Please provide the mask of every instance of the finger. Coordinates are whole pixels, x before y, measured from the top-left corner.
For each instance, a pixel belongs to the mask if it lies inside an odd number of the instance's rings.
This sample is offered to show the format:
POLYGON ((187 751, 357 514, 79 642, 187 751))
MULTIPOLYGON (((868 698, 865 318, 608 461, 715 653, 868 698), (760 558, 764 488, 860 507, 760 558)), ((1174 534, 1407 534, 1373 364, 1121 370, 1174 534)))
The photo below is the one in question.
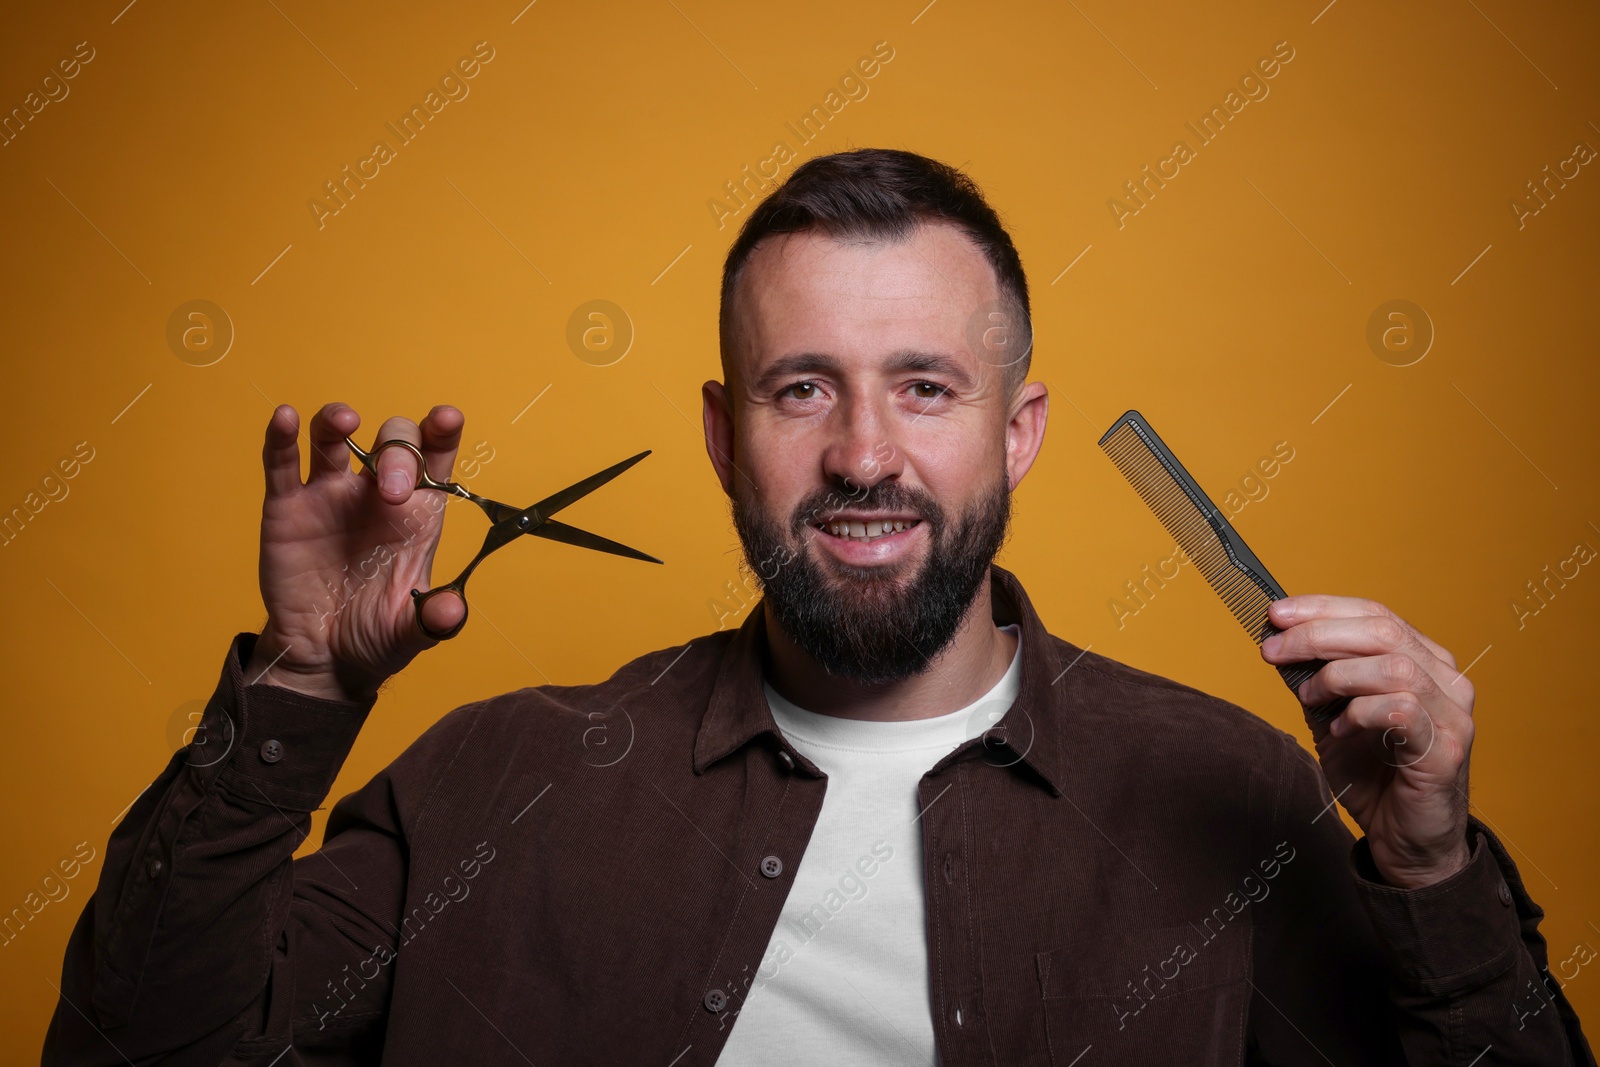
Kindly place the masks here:
MULTIPOLYGON (((407 501, 418 482, 418 460, 411 451, 398 447, 390 447, 382 450, 377 457, 377 479, 384 501, 398 505, 407 501)), ((403 440, 420 448, 421 432, 415 421, 396 415, 385 421, 379 429, 371 449, 376 451, 379 444, 393 440, 403 440)))
POLYGON ((1400 768, 1420 767, 1425 771, 1453 758, 1454 746, 1439 744, 1443 727, 1430 716, 1425 708, 1408 693, 1361 697, 1355 700, 1330 724, 1329 733, 1337 739, 1366 732, 1382 761, 1391 767, 1400 768), (1434 757, 1432 763, 1424 763, 1430 756, 1434 757))
POLYGON ((1418 693, 1423 687, 1434 688, 1430 676, 1412 658, 1400 652, 1383 655, 1332 660, 1302 685, 1299 691, 1300 698, 1309 706, 1316 706, 1341 696, 1354 697, 1404 692, 1418 693))
POLYGON ((1266 639, 1262 646, 1263 657, 1272 663, 1292 663, 1315 658, 1330 659, 1374 655, 1403 650, 1414 645, 1409 631, 1395 620, 1380 616, 1321 618, 1297 623, 1266 639))
POLYGON ((1461 729, 1463 721, 1470 730, 1471 715, 1449 698, 1435 682, 1430 674, 1411 657, 1403 653, 1392 653, 1384 655, 1331 661, 1300 687, 1299 696, 1304 704, 1315 707, 1336 697, 1397 696, 1417 702, 1440 724, 1452 729, 1461 729))
POLYGON ((1414 627, 1407 623, 1408 628, 1419 642, 1450 669, 1451 681, 1459 674, 1457 660, 1451 652, 1414 627))
POLYGON ((421 422, 421 447, 429 473, 435 479, 441 481, 450 480, 464 427, 464 414, 451 405, 436 405, 421 422))
MULTIPOLYGON (((1441 659, 1413 628, 1391 614, 1318 618, 1296 624, 1266 640, 1261 647, 1261 655, 1268 663, 1285 664, 1315 659, 1329 660, 1380 655, 1397 652, 1411 656, 1441 688, 1456 682, 1462 676, 1452 665, 1441 659)), ((1452 697, 1465 692, 1458 687, 1452 697)))
MULTIPOLYGON (((456 626, 466 614, 466 607, 460 596, 452 590, 429 597, 422 605, 420 613, 423 621, 434 633, 446 633, 456 626)), ((436 641, 418 627, 418 633, 430 643, 436 641)))
POLYGON ((360 417, 351 407, 339 402, 332 402, 325 405, 313 416, 308 434, 312 451, 310 482, 318 481, 334 475, 349 476, 351 455, 343 440, 358 429, 360 417))
POLYGON ((1282 598, 1269 606, 1269 620, 1280 629, 1286 629, 1289 625, 1324 618, 1349 617, 1383 617, 1392 619, 1405 628, 1433 654, 1453 668, 1457 665, 1453 655, 1382 603, 1365 598, 1341 597, 1318 594, 1309 594, 1282 598))
POLYGON ((1283 598, 1269 605, 1269 620, 1281 629, 1287 629, 1292 625, 1322 619, 1344 617, 1389 619, 1400 626, 1439 663, 1427 663, 1429 670, 1442 686, 1452 686, 1451 695, 1470 709, 1473 699, 1470 685, 1457 667, 1454 655, 1380 602, 1365 598, 1342 597, 1319 594, 1310 594, 1283 598))
POLYGON ((1365 598, 1345 597, 1322 594, 1303 594, 1275 600, 1269 607, 1269 619, 1280 629, 1290 625, 1322 618, 1356 617, 1393 614, 1386 606, 1379 602, 1365 598))
POLYGON ((262 456, 268 498, 286 496, 301 488, 300 471, 300 459, 298 443, 299 421, 298 412, 291 406, 286 404, 276 407, 266 427, 262 456))

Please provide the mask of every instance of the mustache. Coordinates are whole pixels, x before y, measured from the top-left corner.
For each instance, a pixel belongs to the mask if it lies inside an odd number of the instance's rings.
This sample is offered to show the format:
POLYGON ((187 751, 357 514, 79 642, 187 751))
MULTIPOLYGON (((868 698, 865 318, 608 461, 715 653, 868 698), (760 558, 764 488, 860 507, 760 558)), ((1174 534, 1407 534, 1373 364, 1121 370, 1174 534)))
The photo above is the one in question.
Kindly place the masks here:
POLYGON ((828 521, 847 508, 854 512, 912 514, 932 525, 935 532, 944 529, 944 511, 928 492, 889 480, 851 492, 834 488, 820 488, 805 496, 794 510, 791 520, 791 531, 798 535, 815 523, 828 521))

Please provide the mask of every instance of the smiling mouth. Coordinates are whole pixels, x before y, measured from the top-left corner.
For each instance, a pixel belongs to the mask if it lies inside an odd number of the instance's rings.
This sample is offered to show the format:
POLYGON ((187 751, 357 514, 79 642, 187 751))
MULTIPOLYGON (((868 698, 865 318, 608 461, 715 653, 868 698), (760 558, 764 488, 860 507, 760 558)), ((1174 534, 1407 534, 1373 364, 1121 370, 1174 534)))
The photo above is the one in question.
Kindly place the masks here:
POLYGON ((920 520, 887 520, 863 522, 851 521, 817 522, 813 524, 814 528, 839 539, 861 542, 871 542, 880 538, 908 530, 920 524, 920 520))

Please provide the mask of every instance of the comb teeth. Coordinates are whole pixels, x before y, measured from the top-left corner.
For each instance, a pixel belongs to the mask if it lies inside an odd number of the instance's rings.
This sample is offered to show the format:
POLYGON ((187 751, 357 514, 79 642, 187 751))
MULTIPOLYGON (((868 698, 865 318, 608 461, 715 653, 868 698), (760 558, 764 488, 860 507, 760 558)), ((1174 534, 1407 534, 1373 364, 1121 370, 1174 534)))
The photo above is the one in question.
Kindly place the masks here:
MULTIPOLYGON (((1268 620, 1270 603, 1287 595, 1140 414, 1132 410, 1118 419, 1098 443, 1258 646, 1278 630, 1268 620)), ((1293 692, 1325 664, 1321 660, 1278 666, 1281 676, 1293 692)), ((1341 712, 1349 699, 1342 698, 1308 711, 1316 721, 1326 721, 1341 712)))
POLYGON ((1130 424, 1124 422, 1100 445, 1256 643, 1260 644, 1275 630, 1268 621, 1267 610, 1275 596, 1229 555, 1224 537, 1208 518, 1216 510, 1202 493, 1200 501, 1195 501, 1130 424))

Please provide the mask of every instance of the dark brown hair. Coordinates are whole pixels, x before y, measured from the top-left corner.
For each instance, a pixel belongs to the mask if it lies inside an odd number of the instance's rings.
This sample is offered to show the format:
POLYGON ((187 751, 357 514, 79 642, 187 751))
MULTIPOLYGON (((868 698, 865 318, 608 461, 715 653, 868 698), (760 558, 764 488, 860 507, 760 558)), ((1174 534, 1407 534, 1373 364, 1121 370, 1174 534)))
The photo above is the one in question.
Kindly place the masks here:
MULTIPOLYGON (((816 229, 828 237, 903 240, 918 223, 943 222, 956 226, 976 244, 995 273, 1002 299, 1003 317, 995 320, 1011 326, 1007 349, 1024 353, 1020 359, 1007 359, 1003 365, 1007 395, 1012 394, 1027 377, 1032 347, 1031 311, 1025 271, 1011 238, 975 183, 960 170, 934 159, 903 150, 867 148, 817 157, 804 163, 758 205, 746 221, 726 256, 721 283, 719 325, 724 379, 729 380, 732 343, 732 299, 740 273, 759 242, 768 236, 816 229)), ((984 324, 978 324, 969 343, 983 333, 984 324)))

